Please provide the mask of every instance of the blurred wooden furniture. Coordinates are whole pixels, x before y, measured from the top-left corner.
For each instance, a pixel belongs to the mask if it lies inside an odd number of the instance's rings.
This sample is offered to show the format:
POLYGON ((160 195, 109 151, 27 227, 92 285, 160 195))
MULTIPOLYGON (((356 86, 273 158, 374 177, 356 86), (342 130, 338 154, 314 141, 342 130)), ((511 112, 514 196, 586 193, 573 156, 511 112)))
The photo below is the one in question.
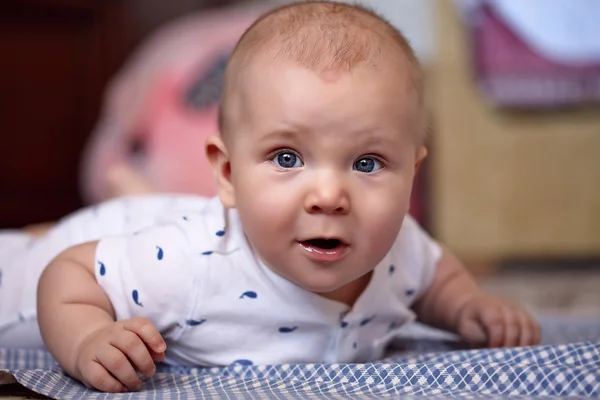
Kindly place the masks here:
POLYGON ((57 219, 81 206, 78 190, 78 172, 80 152, 96 120, 105 84, 109 78, 119 67, 133 47, 156 27, 170 19, 193 10, 230 3, 224 0, 1 0, 0 5, 0 103, 0 229, 57 219))
POLYGON ((431 187, 430 205, 432 230, 436 236, 466 259, 497 259, 515 257, 571 257, 600 256, 600 106, 568 111, 538 112, 509 112, 496 110, 484 100, 473 82, 468 61, 468 39, 450 0, 436 1, 437 51, 430 90, 435 122, 435 132, 430 169, 431 187))

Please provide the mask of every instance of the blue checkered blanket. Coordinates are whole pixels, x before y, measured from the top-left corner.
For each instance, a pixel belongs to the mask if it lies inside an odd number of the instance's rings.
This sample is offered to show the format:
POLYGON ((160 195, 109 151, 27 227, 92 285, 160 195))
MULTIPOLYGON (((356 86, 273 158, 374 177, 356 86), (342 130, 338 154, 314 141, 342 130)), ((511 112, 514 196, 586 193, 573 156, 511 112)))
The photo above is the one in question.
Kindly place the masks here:
POLYGON ((113 395, 91 391, 79 383, 65 376, 48 354, 42 351, 0 349, 0 376, 0 380, 10 377, 34 391, 56 399, 129 398, 151 399, 192 398, 278 399, 363 398, 399 397, 407 394, 444 398, 502 398, 512 396, 527 398, 538 397, 600 397, 600 320, 579 321, 547 318, 542 320, 543 332, 543 344, 535 347, 506 349, 460 350, 458 343, 434 332, 428 337, 426 330, 400 340, 387 358, 379 362, 363 364, 310 364, 306 365, 236 366, 209 369, 160 367, 153 379, 146 380, 140 393, 113 395))

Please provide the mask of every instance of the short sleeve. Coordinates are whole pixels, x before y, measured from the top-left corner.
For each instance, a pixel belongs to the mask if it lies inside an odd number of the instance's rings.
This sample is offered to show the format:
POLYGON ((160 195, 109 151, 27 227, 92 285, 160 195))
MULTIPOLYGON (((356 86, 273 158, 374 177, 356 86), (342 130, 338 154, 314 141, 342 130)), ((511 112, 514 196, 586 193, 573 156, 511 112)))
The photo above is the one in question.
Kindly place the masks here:
POLYGON ((142 230, 136 234, 108 237, 99 241, 96 252, 95 275, 98 282, 110 299, 118 319, 128 319, 136 317, 145 317, 152 321, 160 332, 176 331, 185 321, 193 302, 194 286, 198 268, 198 258, 191 255, 188 233, 176 223, 166 223, 142 230))
POLYGON ((408 215, 405 218, 399 235, 391 252, 392 261, 401 272, 401 278, 402 290, 407 292, 412 300, 415 301, 421 297, 428 289, 431 285, 437 271, 437 267, 442 255, 442 248, 418 223, 412 216, 408 215))

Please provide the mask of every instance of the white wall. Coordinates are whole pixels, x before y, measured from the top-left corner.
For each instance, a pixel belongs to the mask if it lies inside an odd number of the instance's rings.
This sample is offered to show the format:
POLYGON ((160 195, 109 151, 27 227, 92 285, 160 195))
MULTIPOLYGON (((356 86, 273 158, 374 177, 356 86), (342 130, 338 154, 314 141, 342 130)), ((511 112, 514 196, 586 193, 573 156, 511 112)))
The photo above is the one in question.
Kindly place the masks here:
POLYGON ((358 3, 370 7, 382 15, 398 28, 408 39, 415 50, 419 58, 426 63, 432 59, 434 50, 433 45, 434 32, 433 31, 433 17, 432 12, 434 0, 342 0, 348 3, 358 3))

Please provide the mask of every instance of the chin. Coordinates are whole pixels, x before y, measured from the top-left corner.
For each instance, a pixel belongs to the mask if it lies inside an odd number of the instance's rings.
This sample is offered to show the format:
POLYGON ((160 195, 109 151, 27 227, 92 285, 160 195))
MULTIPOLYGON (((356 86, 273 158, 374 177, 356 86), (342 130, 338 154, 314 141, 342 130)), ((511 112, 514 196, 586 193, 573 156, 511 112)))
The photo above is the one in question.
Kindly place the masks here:
POLYGON ((300 281, 296 281, 296 285, 297 284, 306 290, 315 293, 321 294, 325 294, 336 291, 345 285, 347 283, 337 279, 326 279, 322 276, 321 279, 304 280, 300 281))

